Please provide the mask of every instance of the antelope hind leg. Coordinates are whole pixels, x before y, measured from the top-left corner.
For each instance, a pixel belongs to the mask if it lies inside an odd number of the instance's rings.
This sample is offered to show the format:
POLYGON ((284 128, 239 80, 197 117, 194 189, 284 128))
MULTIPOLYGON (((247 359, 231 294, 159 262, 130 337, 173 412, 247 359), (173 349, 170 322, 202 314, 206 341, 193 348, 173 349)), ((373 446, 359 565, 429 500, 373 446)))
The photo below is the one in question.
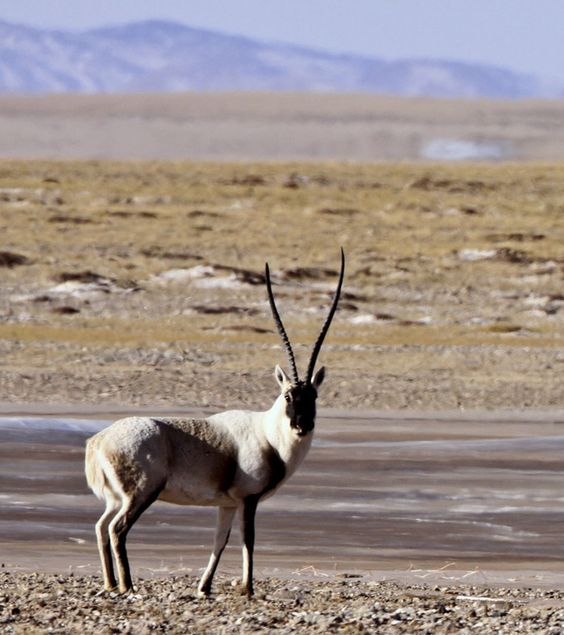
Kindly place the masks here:
POLYGON ((133 525, 140 516, 158 497, 164 486, 161 485, 148 495, 137 495, 134 499, 124 496, 121 508, 114 517, 109 526, 109 531, 112 548, 118 571, 119 589, 119 593, 125 593, 133 589, 132 581, 126 547, 126 538, 129 531, 133 525))
POLYGON ((108 492, 106 500, 106 509, 96 524, 96 533, 98 549, 102 566, 104 585, 105 591, 113 591, 117 589, 117 584, 114 572, 112 558, 110 540, 108 529, 110 523, 119 509, 119 502, 108 492))

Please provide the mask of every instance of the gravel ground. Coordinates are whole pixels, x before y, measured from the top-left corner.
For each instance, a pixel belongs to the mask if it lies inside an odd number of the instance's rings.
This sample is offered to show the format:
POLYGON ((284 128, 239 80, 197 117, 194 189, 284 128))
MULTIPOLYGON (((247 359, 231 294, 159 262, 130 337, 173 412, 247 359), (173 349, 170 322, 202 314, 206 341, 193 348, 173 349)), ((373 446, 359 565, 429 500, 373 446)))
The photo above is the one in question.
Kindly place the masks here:
POLYGON ((296 580, 262 579, 257 581, 255 599, 249 600, 238 594, 235 583, 224 577, 217 578, 214 597, 205 601, 195 597, 196 579, 184 576, 141 581, 136 593, 126 596, 100 593, 99 578, 28 573, 0 573, 0 632, 11 633, 154 633, 287 633, 298 632, 319 633, 358 633, 362 632, 399 633, 536 633, 555 634, 564 632, 564 592, 535 589, 491 588, 480 586, 429 586, 370 581, 347 577, 333 577, 324 581, 304 579, 296 580))

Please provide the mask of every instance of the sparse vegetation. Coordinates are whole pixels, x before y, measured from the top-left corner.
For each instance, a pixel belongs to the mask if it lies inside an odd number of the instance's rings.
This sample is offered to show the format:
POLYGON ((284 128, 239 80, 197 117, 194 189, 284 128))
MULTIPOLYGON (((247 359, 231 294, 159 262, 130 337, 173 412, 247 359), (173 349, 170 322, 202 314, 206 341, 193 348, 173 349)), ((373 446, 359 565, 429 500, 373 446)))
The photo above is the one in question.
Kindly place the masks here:
POLYGON ((205 402, 214 393, 212 375, 222 376, 223 393, 212 398, 223 402, 242 397, 235 384, 246 371, 269 387, 275 337, 270 325, 261 278, 265 259, 270 262, 288 327, 294 341, 308 346, 315 335, 309 307, 325 307, 341 244, 345 247, 349 262, 343 304, 324 354, 335 375, 325 403, 377 407, 417 407, 561 405, 558 369, 564 359, 564 248, 563 165, 418 165, 305 163, 81 162, 0 162, 0 231, 3 253, 25 254, 25 266, 3 266, 0 293, 2 353, 0 364, 0 401, 48 399, 97 399, 96 377, 106 376, 113 386, 107 399, 129 402, 205 402), (42 384, 41 376, 57 371, 69 385, 58 396, 42 384), (159 373, 146 374, 150 366, 127 359, 144 358, 136 350, 160 351, 159 373), (367 377, 363 386, 351 386, 351 374, 367 377), (185 351, 178 360, 165 358, 172 349, 185 351))

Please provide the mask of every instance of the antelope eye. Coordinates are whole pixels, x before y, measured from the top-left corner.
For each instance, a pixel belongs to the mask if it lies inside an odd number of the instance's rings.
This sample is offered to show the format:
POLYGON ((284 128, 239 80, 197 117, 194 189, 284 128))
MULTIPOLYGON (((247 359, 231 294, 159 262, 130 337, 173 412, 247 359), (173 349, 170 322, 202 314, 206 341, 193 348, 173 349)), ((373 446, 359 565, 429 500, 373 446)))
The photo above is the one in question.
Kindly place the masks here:
POLYGON ((291 399, 289 394, 287 392, 284 396, 286 402, 289 403, 290 403, 291 399))

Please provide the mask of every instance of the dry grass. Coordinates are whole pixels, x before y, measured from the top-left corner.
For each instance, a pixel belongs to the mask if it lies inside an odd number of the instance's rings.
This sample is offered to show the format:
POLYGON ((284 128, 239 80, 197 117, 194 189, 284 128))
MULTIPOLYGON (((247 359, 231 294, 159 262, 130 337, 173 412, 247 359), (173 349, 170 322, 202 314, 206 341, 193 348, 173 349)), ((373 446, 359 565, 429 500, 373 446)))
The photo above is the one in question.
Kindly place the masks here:
MULTIPOLYGON (((6 162, 0 162, 0 250, 26 256, 28 264, 2 268, 0 338, 23 345, 17 354, 3 358, 3 365, 24 368, 27 351, 56 344, 74 347, 179 348, 196 347, 220 360, 225 371, 264 370, 273 364, 270 347, 278 342, 270 330, 263 286, 243 283, 226 288, 203 288, 192 281, 159 283, 153 278, 171 269, 207 265, 244 269, 259 276, 267 259, 281 279, 276 291, 291 335, 300 350, 314 338, 335 281, 339 246, 344 245, 348 258, 346 296, 325 352, 326 361, 346 372, 379 373, 402 374, 413 368, 433 382, 435 368, 460 374, 464 361, 448 361, 456 347, 525 351, 532 348, 544 352, 539 364, 559 363, 564 333, 564 207, 562 201, 563 165, 418 165, 311 163, 248 163, 242 164, 135 162, 6 162), (111 291, 93 297, 55 296, 49 291, 67 275, 90 272, 111 281, 111 291), (383 346, 397 349, 385 368, 383 352, 378 351, 378 369, 374 368, 375 351, 383 346), (290 271, 300 267, 313 268, 309 271, 290 271)), ((506 361, 505 374, 513 376, 514 361, 506 361)), ((230 272, 226 268, 213 274, 221 277, 230 272)), ((486 379, 497 369, 484 368, 486 379)), ((551 374, 538 368, 542 378, 551 374)), ((461 371, 472 376, 472 367, 461 371)))

